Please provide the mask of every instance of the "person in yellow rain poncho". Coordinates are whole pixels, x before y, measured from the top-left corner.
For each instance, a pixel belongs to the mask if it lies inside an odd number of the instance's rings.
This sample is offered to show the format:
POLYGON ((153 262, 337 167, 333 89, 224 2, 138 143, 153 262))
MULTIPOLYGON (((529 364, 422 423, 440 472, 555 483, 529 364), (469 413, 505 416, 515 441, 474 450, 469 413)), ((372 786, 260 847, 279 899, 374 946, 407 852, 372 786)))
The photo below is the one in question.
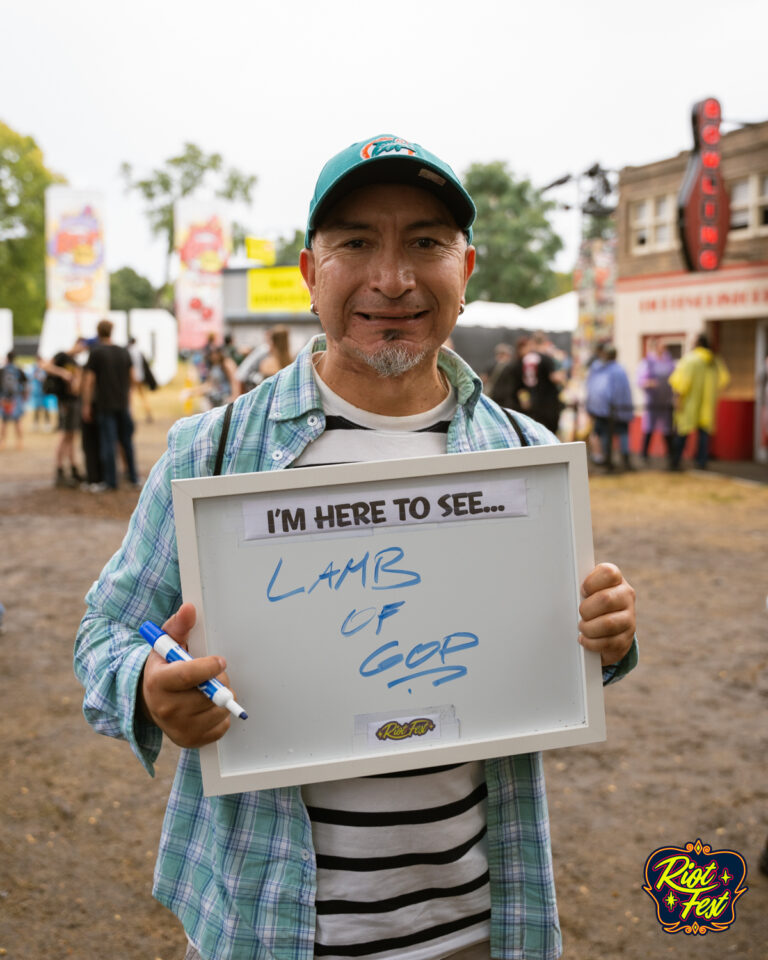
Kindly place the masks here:
POLYGON ((695 348, 680 359, 669 378, 669 382, 676 395, 675 428, 671 469, 679 471, 682 454, 689 434, 697 430, 698 438, 696 462, 699 469, 706 469, 709 453, 711 435, 714 431, 716 407, 718 395, 729 383, 730 375, 723 361, 711 349, 706 335, 702 334, 697 337, 695 348))

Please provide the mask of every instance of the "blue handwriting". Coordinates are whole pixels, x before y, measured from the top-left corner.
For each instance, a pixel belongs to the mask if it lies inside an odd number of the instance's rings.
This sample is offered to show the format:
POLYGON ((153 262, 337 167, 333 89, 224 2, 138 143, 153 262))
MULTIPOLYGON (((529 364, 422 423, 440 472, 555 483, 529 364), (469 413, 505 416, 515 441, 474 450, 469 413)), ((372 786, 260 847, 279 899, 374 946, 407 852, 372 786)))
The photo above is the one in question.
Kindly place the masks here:
POLYGON ((405 557, 403 549, 396 546, 381 549, 375 553, 372 559, 368 550, 359 561, 351 557, 343 567, 337 567, 332 560, 317 576, 309 586, 299 586, 280 592, 274 591, 283 563, 283 558, 279 559, 267 587, 266 595, 269 602, 277 602, 302 593, 310 594, 318 587, 324 584, 331 590, 338 591, 348 577, 359 576, 359 583, 364 588, 369 587, 373 590, 388 590, 414 586, 421 582, 421 576, 417 572, 401 568, 397 566, 405 557))
POLYGON ((401 647, 398 641, 390 641, 380 646, 364 659, 359 668, 360 674, 365 677, 375 676, 402 664, 411 672, 437 656, 443 665, 409 673, 388 682, 387 686, 391 688, 399 684, 424 676, 440 674, 438 678, 431 682, 434 687, 466 675, 469 669, 463 664, 446 664, 445 657, 479 645, 479 636, 469 632, 455 632, 443 638, 442 642, 432 641, 425 643, 416 643, 404 657, 402 652, 393 653, 374 664, 373 662, 384 655, 386 651, 401 647))

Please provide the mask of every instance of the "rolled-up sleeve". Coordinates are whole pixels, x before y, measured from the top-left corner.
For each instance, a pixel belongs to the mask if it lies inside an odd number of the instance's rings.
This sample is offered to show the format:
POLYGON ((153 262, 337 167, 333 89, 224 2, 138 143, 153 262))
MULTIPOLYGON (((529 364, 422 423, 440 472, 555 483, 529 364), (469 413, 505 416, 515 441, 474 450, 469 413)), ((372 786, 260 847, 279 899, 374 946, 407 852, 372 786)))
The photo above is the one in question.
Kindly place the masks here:
POLYGON ((167 451, 155 465, 147 480, 121 546, 107 564, 85 598, 87 610, 78 630, 74 653, 74 670, 85 689, 83 709, 86 720, 98 733, 128 741, 147 771, 152 775, 162 740, 161 730, 136 714, 138 684, 150 649, 137 630, 147 618, 161 624, 182 604, 171 490, 169 460, 167 451))
POLYGON ((631 647, 622 659, 618 662, 614 664, 603 666, 602 670, 603 682, 603 686, 616 682, 635 668, 638 662, 639 652, 637 637, 635 634, 631 647))

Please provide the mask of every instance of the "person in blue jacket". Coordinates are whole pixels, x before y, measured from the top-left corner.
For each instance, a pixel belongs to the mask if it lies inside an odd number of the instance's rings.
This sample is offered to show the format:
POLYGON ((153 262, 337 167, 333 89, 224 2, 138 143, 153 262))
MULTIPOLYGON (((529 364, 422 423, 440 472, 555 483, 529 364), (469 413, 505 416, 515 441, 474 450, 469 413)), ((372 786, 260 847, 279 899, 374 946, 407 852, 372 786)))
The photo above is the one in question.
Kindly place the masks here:
POLYGON ((632 469, 629 447, 629 425, 635 415, 630 384, 626 371, 617 361, 616 347, 610 344, 604 347, 602 361, 597 361, 590 366, 586 389, 586 401, 587 411, 593 420, 595 432, 600 439, 605 469, 610 471, 614 469, 613 455, 614 437, 618 437, 623 466, 628 470, 632 469))

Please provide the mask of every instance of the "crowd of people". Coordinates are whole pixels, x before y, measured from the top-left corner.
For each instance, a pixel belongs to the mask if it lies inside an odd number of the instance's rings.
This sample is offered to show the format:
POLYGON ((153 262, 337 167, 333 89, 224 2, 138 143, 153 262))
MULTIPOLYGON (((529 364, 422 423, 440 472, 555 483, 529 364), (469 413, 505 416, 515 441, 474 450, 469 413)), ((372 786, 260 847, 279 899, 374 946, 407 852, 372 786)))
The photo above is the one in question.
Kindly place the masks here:
MULTIPOLYGON (((54 486, 61 488, 81 488, 95 494, 117 489, 121 481, 133 487, 141 487, 133 441, 137 413, 148 423, 154 420, 148 395, 158 387, 150 364, 133 337, 123 346, 112 341, 113 323, 105 319, 98 324, 95 338, 80 337, 68 348, 47 359, 37 356, 32 363, 21 364, 14 351, 8 353, 0 370, 0 449, 8 447, 12 438, 16 451, 24 448, 25 420, 33 431, 58 432, 54 455, 54 486)), ((200 382, 183 392, 182 397, 198 397, 206 409, 227 404, 292 362, 289 328, 277 325, 268 331, 263 347, 241 350, 229 333, 220 341, 212 333, 203 349, 192 358, 200 382)))
MULTIPOLYGON (((132 337, 125 348, 111 342, 111 321, 103 320, 96 338, 82 339, 47 361, 39 357, 24 369, 11 351, 0 371, 0 450, 14 432, 17 450, 23 447, 23 414, 30 412, 32 429, 54 430, 58 421, 54 482, 59 487, 81 486, 95 493, 118 488, 118 456, 126 482, 140 486, 133 448, 134 419, 131 404, 152 422, 148 393, 158 388, 151 367, 132 337)), ((578 436, 588 442, 591 462, 607 471, 635 469, 630 449, 630 425, 638 412, 641 416, 641 463, 650 465, 654 434, 660 435, 668 470, 680 471, 689 436, 696 435, 694 458, 698 468, 707 469, 718 397, 729 381, 728 369, 702 333, 691 351, 676 361, 660 338, 651 339, 637 370, 637 385, 644 395, 641 408, 634 403, 629 377, 612 342, 599 342, 588 365, 583 403, 588 419, 587 430, 578 436)), ((483 375, 484 392, 503 407, 528 414, 556 434, 561 427, 561 415, 568 405, 564 398, 571 371, 571 357, 539 330, 510 344, 503 342, 495 346, 493 360, 483 375)), ((206 409, 227 404, 291 363, 294 358, 287 326, 272 326, 260 347, 241 349, 229 333, 221 340, 211 333, 205 347, 192 357, 199 383, 182 391, 182 399, 198 398, 206 409)))
POLYGON ((54 455, 54 484, 58 487, 80 487, 94 493, 116 490, 121 479, 135 489, 141 486, 134 451, 133 437, 135 426, 131 408, 132 398, 138 397, 149 420, 151 415, 144 389, 154 389, 157 385, 147 362, 132 339, 127 347, 112 342, 113 323, 105 318, 97 324, 97 336, 91 339, 80 337, 69 349, 60 351, 48 360, 38 357, 27 373, 17 362, 15 354, 10 351, 0 372, 0 448, 6 444, 8 428, 13 427, 17 449, 23 449, 23 416, 28 407, 31 411, 33 427, 50 424, 52 411, 57 411, 59 436, 54 455))
POLYGON ((289 329, 281 324, 267 330, 264 344, 244 350, 239 348, 231 334, 226 334, 221 342, 211 332, 204 348, 192 357, 198 376, 199 383, 182 391, 182 400, 200 396, 207 408, 226 405, 242 394, 249 392, 265 379, 275 374, 293 361, 294 355, 291 350, 289 329))
MULTIPOLYGON (((662 339, 653 337, 648 343, 646 353, 637 369, 637 385, 643 392, 642 408, 636 409, 629 377, 619 360, 615 345, 609 341, 599 343, 588 365, 583 403, 588 419, 588 428, 581 438, 589 443, 591 461, 609 471, 634 469, 630 448, 630 426, 637 412, 641 413, 641 457, 644 465, 649 465, 654 434, 662 436, 668 470, 679 471, 690 434, 696 435, 695 464, 705 470, 709 460, 718 397, 730 381, 726 365, 713 349, 706 334, 697 336, 694 348, 677 361, 671 356, 662 339), (617 446, 620 460, 614 459, 617 446)), ((552 343, 542 331, 518 339, 515 345, 500 342, 494 349, 494 358, 484 377, 484 391, 501 406, 526 413, 557 434, 562 411, 568 406, 563 398, 570 371, 570 357, 552 343)))

